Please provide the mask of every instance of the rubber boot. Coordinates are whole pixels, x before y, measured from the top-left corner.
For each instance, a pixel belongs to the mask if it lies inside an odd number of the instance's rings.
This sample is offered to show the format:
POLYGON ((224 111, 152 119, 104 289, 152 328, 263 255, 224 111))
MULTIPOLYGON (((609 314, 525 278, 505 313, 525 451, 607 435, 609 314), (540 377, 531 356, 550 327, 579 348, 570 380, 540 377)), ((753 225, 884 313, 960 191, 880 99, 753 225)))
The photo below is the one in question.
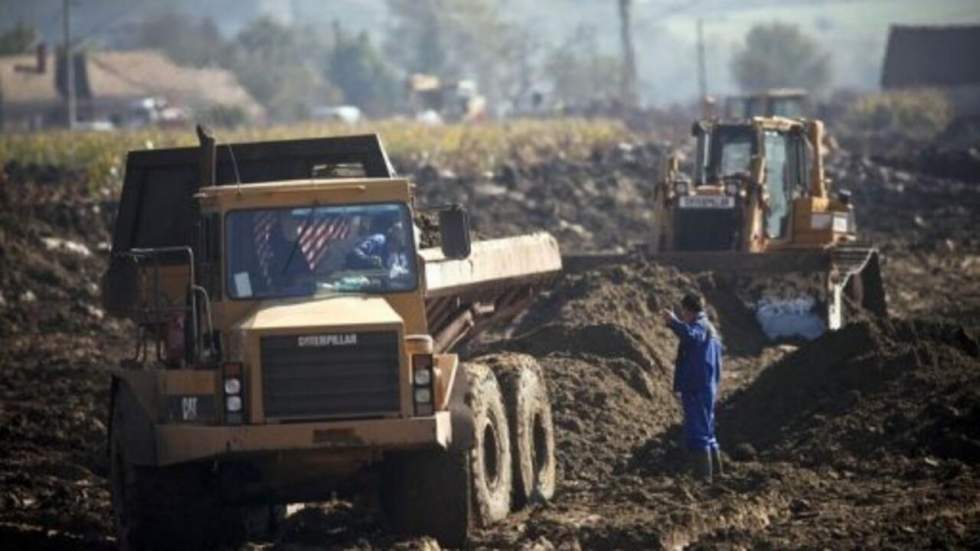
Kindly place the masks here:
POLYGON ((695 476, 708 483, 712 482, 712 468, 711 449, 705 449, 705 450, 693 452, 695 463, 695 476))
POLYGON ((711 448, 711 457, 713 464, 713 472, 714 476, 720 477, 724 475, 724 471, 723 466, 721 453, 719 448, 711 448))

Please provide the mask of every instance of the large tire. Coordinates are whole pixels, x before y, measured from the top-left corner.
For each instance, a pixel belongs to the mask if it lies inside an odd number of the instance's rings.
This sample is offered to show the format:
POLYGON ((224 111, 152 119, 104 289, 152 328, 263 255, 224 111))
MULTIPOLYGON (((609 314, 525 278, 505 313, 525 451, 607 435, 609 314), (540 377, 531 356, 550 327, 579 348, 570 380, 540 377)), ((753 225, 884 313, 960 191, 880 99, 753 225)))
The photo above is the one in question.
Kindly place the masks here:
POLYGON ((470 493, 470 479, 467 453, 462 451, 426 450, 386 454, 382 468, 381 487, 381 505, 390 530, 397 534, 411 536, 427 535, 433 537, 444 547, 461 547, 465 545, 471 520, 470 493))
POLYGON ((474 446, 469 452, 475 522, 482 526, 486 526, 504 519, 510 512, 512 484, 512 463, 509 427, 501 391, 496 378, 488 366, 478 363, 463 364, 467 374, 468 387, 465 397, 467 405, 472 409, 474 422, 474 446))
POLYGON ((553 497, 556 485, 556 469, 554 431, 550 401, 542 369, 533 357, 522 354, 504 354, 482 358, 494 371, 502 389, 508 417, 512 444, 514 505, 520 508, 528 503, 548 501, 553 497))
POLYGON ((111 492, 113 516, 119 548, 125 550, 181 550, 212 549, 225 546, 236 548, 244 542, 246 536, 243 509, 224 506, 219 499, 215 488, 210 487, 207 469, 200 465, 183 465, 168 467, 135 466, 129 459, 124 436, 127 413, 133 402, 126 392, 118 392, 114 404, 109 439, 111 492))

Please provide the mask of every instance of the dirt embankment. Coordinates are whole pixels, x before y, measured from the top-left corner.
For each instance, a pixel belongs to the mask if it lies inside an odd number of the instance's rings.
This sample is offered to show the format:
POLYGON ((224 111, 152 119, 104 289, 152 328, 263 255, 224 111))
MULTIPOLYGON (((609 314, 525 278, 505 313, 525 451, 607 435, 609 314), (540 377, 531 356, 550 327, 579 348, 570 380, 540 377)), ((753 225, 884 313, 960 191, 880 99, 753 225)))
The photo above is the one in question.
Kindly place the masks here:
POLYGON ((864 237, 878 245, 883 254, 883 272, 890 310, 894 315, 952 319, 967 324, 980 324, 980 235, 977 231, 977 222, 980 218, 980 186, 956 180, 943 179, 886 167, 841 151, 832 156, 827 171, 836 188, 851 190, 856 208, 858 228, 864 237))
POLYGON ((484 173, 458 172, 417 159, 405 158, 392 159, 399 173, 410 175, 417 185, 420 206, 435 206, 456 203, 464 204, 471 214, 474 230, 485 237, 502 237, 532 230, 552 232, 565 248, 580 250, 623 250, 628 244, 646 240, 652 229, 652 191, 662 158, 666 156, 666 148, 654 143, 623 143, 614 147, 595 150, 588 160, 564 159, 558 151, 551 159, 522 163, 518 158, 502 159, 495 171, 484 173))
POLYGON ((104 266, 110 212, 107 205, 84 190, 84 183, 77 174, 9 163, 0 174, 0 312, 0 485, 0 540, 22 548, 65 547, 89 547, 104 544, 110 530, 105 453, 108 366, 116 362, 123 349, 124 326, 105 318, 100 308, 98 281, 104 266))

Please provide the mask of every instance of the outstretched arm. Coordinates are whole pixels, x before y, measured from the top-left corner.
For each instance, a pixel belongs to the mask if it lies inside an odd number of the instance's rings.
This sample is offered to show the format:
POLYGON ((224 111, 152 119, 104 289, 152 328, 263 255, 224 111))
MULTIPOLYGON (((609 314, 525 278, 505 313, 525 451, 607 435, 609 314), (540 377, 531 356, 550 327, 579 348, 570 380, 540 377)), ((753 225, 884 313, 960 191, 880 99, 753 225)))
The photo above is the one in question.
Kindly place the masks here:
POLYGON ((682 322, 672 311, 664 310, 664 318, 668 326, 682 341, 689 342, 700 342, 704 340, 705 336, 704 328, 699 324, 689 324, 682 322))

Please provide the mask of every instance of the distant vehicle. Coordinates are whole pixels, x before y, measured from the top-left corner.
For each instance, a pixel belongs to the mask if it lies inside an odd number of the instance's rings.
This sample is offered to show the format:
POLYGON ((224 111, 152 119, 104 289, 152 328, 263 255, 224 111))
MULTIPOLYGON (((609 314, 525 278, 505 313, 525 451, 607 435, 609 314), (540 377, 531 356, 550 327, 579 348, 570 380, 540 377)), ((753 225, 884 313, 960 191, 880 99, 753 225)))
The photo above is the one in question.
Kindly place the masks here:
POLYGON ((172 105, 166 98, 149 96, 131 102, 125 112, 116 117, 118 126, 129 128, 139 128, 149 126, 155 126, 172 127, 183 126, 189 123, 190 117, 184 108, 172 105))
POLYGON ((96 120, 92 121, 76 121, 73 127, 75 130, 88 131, 111 131, 116 129, 116 125, 112 121, 106 120, 96 120))
MULTIPOLYGON (((471 121, 484 119, 487 114, 487 102, 485 96, 479 93, 476 83, 472 80, 466 79, 451 81, 444 81, 434 75, 418 74, 412 74, 407 83, 411 102, 416 113, 435 112, 444 121, 471 121)), ((433 118, 429 115, 424 115, 427 121, 433 118)))
POLYGON ((321 106, 314 108, 312 115, 314 119, 319 120, 334 121, 352 125, 356 124, 362 121, 364 117, 361 110, 357 106, 351 105, 341 105, 337 106, 321 106))

